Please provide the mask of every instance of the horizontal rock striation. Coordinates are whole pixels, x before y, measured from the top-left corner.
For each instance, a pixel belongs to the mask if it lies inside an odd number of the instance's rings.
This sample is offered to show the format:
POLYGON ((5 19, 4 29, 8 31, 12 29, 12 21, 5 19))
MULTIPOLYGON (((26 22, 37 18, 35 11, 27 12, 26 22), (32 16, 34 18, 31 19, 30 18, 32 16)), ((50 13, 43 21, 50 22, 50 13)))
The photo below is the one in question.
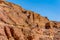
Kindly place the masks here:
POLYGON ((60 22, 51 21, 46 17, 44 17, 34 12, 26 10, 19 6, 9 2, 1 1, 0 2, 0 40, 60 40, 60 22))

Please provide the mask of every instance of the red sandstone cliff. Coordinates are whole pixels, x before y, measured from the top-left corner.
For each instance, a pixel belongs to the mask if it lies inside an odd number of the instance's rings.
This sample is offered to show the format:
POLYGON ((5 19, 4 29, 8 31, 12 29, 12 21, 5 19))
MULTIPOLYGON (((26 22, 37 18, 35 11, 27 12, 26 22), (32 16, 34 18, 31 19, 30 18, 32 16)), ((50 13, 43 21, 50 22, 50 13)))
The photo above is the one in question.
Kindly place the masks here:
POLYGON ((58 22, 48 20, 48 18, 44 17, 43 17, 40 15, 31 11, 26 10, 19 6, 11 3, 10 2, 0 1, 0 40, 60 40, 60 23, 58 22))

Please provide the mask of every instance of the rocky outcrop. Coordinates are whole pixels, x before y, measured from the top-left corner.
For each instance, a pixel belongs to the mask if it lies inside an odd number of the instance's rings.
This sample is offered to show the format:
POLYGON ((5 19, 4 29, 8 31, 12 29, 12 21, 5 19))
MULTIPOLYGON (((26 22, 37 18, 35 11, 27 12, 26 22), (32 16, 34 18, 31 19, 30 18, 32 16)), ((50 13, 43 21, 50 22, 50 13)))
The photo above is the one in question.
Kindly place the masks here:
POLYGON ((0 2, 0 40, 60 40, 60 23, 59 22, 51 21, 46 17, 43 17, 40 15, 31 11, 26 10, 19 6, 9 2, 1 1, 0 2))

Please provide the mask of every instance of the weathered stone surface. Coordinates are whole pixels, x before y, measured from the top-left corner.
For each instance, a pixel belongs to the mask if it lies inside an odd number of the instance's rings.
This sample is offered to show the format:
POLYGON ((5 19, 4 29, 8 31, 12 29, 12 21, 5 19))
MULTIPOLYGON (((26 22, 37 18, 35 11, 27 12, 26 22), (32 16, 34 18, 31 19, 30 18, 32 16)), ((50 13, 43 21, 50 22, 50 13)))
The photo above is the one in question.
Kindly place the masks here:
POLYGON ((50 21, 47 17, 43 17, 40 15, 31 11, 28 11, 17 5, 10 3, 11 2, 0 1, 0 40, 60 40, 60 22, 50 21))

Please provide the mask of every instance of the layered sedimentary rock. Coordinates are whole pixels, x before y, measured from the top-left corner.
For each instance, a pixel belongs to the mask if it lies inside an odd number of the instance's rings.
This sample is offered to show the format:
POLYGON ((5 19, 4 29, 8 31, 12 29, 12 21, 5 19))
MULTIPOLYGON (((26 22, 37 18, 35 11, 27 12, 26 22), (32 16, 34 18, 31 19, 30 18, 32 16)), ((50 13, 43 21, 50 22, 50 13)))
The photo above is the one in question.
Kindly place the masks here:
POLYGON ((51 21, 46 17, 44 17, 34 12, 26 10, 19 6, 9 2, 1 1, 0 2, 0 40, 60 40, 60 23, 59 22, 51 21))

